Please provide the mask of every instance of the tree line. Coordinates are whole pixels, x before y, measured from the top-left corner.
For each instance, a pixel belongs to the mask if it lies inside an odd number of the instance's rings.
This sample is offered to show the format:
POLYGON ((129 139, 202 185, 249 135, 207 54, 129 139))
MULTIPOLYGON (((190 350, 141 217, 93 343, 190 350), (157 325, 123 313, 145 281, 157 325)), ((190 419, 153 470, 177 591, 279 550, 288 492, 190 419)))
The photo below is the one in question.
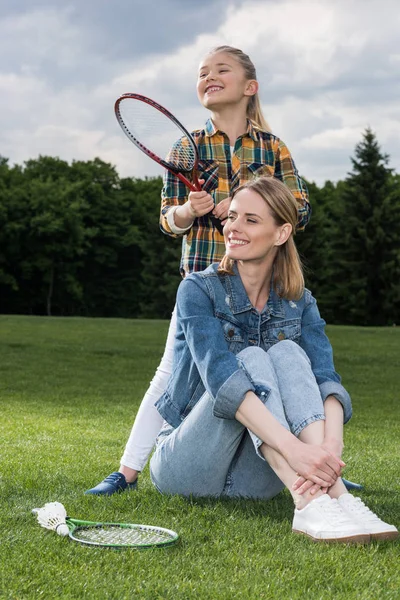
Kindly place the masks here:
MULTIPOLYGON (((120 178, 115 168, 99 159, 69 163, 58 158, 46 156, 10 167, 8 160, 0 157, 0 312, 11 314, 138 318, 169 318, 180 279, 179 268, 181 241, 164 235, 159 231, 159 221, 161 178, 120 178)), ((400 322, 400 176, 389 167, 389 157, 383 153, 373 132, 367 129, 355 149, 351 173, 336 184, 328 181, 321 187, 308 182, 313 216, 305 232, 296 235, 296 242, 305 266, 306 283, 318 300, 322 315, 330 323, 365 325, 392 325, 400 322)))

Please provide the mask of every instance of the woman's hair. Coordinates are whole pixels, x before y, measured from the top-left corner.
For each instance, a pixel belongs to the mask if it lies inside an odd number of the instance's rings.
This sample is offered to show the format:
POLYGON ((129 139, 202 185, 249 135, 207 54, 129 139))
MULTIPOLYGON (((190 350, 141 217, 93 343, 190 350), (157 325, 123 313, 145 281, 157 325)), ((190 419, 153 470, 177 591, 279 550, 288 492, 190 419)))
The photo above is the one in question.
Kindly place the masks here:
MULTIPOLYGON (((267 204, 271 215, 278 227, 288 222, 292 227, 292 232, 284 244, 277 246, 277 252, 274 263, 273 274, 273 287, 278 295, 289 300, 299 299, 304 291, 304 277, 300 258, 293 238, 295 234, 298 217, 298 206, 296 200, 286 185, 276 178, 263 176, 249 181, 237 189, 232 196, 232 200, 241 190, 250 189, 257 193, 267 204)), ((233 265, 235 261, 225 255, 218 268, 218 273, 234 274, 233 265)))
MULTIPOLYGON (((249 79, 257 80, 256 70, 254 65, 249 56, 239 49, 227 45, 224 45, 213 48, 209 54, 214 54, 218 52, 224 52, 233 56, 242 67, 245 73, 246 79, 251 80, 249 79)), ((247 109, 247 117, 262 129, 262 130, 270 132, 270 128, 262 112, 261 105, 258 92, 249 98, 247 109)))

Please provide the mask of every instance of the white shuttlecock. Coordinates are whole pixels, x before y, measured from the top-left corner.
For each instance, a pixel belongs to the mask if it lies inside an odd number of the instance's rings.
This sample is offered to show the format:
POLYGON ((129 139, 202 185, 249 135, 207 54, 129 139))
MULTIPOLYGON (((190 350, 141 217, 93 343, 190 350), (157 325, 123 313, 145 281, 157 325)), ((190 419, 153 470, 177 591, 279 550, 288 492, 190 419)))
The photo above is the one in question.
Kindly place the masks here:
POLYGON ((47 503, 41 508, 35 511, 39 524, 44 528, 56 531, 58 535, 65 536, 69 534, 69 529, 66 523, 66 518, 67 514, 64 506, 58 502, 50 502, 52 503, 47 503))

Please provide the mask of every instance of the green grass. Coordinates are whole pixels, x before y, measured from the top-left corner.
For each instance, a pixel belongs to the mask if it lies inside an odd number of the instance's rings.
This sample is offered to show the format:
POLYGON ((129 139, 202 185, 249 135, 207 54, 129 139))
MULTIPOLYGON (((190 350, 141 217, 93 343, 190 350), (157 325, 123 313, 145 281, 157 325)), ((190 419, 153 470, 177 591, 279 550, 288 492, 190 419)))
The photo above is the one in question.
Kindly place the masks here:
MULTIPOLYGON (((141 477, 139 492, 104 498, 84 496, 83 492, 117 467, 137 409, 161 355, 168 325, 166 321, 101 320, 16 317, 0 317, 0 440, 0 597, 10 599, 35 598, 56 599, 224 599, 391 599, 400 598, 399 543, 383 542, 362 547, 318 545, 291 533, 292 505, 287 491, 269 502, 245 501, 186 500, 178 497, 161 497, 151 484, 147 468, 141 477), (55 500, 62 501, 71 517, 95 520, 142 522, 177 529, 182 539, 175 548, 119 551, 84 547, 39 528, 30 509, 55 500)), ((333 326, 328 330, 334 347, 336 366, 353 397, 354 417, 346 428, 346 477, 365 484, 364 500, 386 520, 400 526, 399 498, 400 328, 372 329, 333 326)))

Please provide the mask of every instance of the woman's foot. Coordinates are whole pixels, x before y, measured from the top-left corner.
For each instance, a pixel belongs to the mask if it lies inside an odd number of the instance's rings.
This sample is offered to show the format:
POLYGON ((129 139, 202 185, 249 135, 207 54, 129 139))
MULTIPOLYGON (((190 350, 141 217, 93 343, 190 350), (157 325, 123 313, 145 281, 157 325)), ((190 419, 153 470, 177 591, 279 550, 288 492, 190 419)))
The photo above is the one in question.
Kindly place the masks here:
POLYGON ((304 508, 300 510, 295 509, 292 528, 293 532, 303 534, 309 537, 315 541, 338 542, 345 543, 368 543, 370 540, 370 535, 366 529, 356 519, 351 517, 344 511, 339 503, 337 499, 331 499, 327 493, 313 500, 304 508))
POLYGON ((114 472, 106 477, 103 481, 93 488, 92 488, 84 492, 87 495, 105 495, 109 496, 115 493, 119 493, 128 490, 132 490, 136 489, 137 485, 137 480, 129 484, 126 480, 125 475, 120 472, 114 472))
POLYGON ((394 540, 399 536, 399 532, 395 526, 384 522, 376 515, 362 502, 360 498, 355 497, 348 493, 344 493, 338 499, 338 503, 347 514, 357 522, 362 524, 374 540, 394 540))

